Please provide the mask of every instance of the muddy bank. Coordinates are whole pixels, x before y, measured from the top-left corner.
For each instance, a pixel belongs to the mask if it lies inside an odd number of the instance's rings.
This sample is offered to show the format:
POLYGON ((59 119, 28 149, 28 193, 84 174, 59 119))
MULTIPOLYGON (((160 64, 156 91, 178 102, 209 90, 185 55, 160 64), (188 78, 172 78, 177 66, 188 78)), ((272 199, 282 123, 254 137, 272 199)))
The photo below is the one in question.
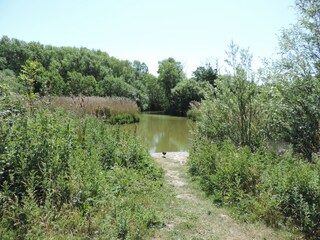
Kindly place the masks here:
POLYGON ((174 162, 178 162, 182 164, 186 163, 187 160, 189 156, 189 153, 187 152, 167 152, 164 156, 163 153, 151 153, 151 156, 156 159, 170 159, 170 161, 174 162))

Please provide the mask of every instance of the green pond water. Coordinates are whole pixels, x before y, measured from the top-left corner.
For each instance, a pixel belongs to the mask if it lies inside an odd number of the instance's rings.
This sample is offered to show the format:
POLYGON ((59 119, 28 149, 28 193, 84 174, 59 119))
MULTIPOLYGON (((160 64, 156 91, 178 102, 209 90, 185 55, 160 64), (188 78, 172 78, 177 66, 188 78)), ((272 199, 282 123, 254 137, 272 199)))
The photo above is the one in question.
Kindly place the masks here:
POLYGON ((145 145, 148 149, 150 153, 157 152, 176 152, 189 151, 190 147, 191 139, 191 135, 190 131, 193 124, 192 122, 186 118, 180 117, 175 117, 166 115, 150 114, 141 114, 141 118, 139 123, 134 126, 128 126, 131 128, 136 128, 135 132, 142 140, 145 145))

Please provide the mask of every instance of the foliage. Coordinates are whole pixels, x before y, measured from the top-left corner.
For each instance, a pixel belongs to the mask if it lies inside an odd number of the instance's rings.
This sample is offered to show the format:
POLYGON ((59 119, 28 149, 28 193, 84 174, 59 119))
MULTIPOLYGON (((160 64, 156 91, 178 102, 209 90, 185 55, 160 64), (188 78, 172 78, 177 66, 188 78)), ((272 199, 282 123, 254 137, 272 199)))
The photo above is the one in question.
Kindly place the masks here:
POLYGON ((211 93, 213 93, 213 89, 211 85, 205 82, 198 82, 194 80, 190 79, 192 80, 185 80, 180 82, 171 90, 171 94, 172 100, 170 108, 170 112, 175 114, 176 115, 185 116, 189 108, 190 104, 190 102, 195 101, 200 102, 206 98, 211 93))
POLYGON ((125 82, 122 77, 118 77, 116 78, 109 78, 104 80, 103 83, 103 88, 105 92, 105 95, 110 96, 125 97, 133 100, 137 103, 141 110, 143 110, 147 109, 149 100, 147 94, 145 94, 137 88, 136 87, 125 82))
POLYGON ((49 93, 54 96, 59 96, 63 95, 64 91, 69 91, 65 89, 67 89, 66 84, 61 76, 58 71, 54 70, 52 71, 46 71, 44 74, 44 78, 45 78, 47 83, 47 87, 48 93, 49 93))
POLYGON ((0 70, 0 81, 2 85, 6 85, 10 90, 11 91, 17 93, 23 93, 24 88, 22 83, 17 80, 19 79, 15 76, 14 72, 8 69, 4 70, 0 70))
POLYGON ((187 112, 187 117, 192 120, 195 121, 200 121, 201 119, 201 115, 200 111, 201 103, 195 101, 191 101, 190 104, 190 108, 187 112))
POLYGON ((259 127, 262 127, 264 118, 258 114, 263 114, 263 99, 259 88, 255 82, 250 66, 251 58, 250 54, 246 50, 241 50, 239 55, 239 48, 231 42, 229 56, 230 65, 233 69, 233 74, 222 76, 215 82, 217 86, 216 91, 216 96, 204 102, 201 109, 202 116, 202 120, 200 124, 200 130, 206 136, 210 138, 214 141, 219 141, 227 139, 232 140, 234 144, 241 146, 248 146, 254 148, 260 145, 264 137, 261 133, 259 127))
POLYGON ((319 35, 319 2, 310 0, 296 0, 296 7, 300 15, 298 24, 282 33, 280 44, 281 58, 275 61, 262 71, 260 87, 253 81, 255 77, 250 68, 251 57, 244 50, 240 56, 240 65, 237 57, 238 47, 232 44, 227 62, 231 68, 231 72, 217 80, 217 92, 214 98, 203 102, 200 109, 201 117, 195 132, 195 138, 190 157, 189 166, 190 173, 198 180, 203 189, 216 203, 232 206, 238 216, 246 220, 262 220, 271 226, 278 227, 285 225, 301 231, 307 239, 320 239, 320 214, 320 170, 319 166, 320 134, 320 120, 319 35), (285 154, 281 155, 268 149, 270 144, 276 145, 282 141, 292 145, 292 150, 285 149, 285 154))
POLYGON ((288 29, 283 29, 279 44, 282 56, 281 63, 285 70, 289 71, 295 75, 306 76, 316 74, 319 72, 320 46, 320 4, 318 1, 310 0, 296 0, 295 5, 298 15, 298 23, 288 29))
POLYGON ((172 96, 171 89, 173 89, 180 82, 184 79, 185 79, 185 76, 183 72, 183 68, 180 62, 178 62, 172 58, 169 58, 159 62, 159 66, 158 71, 159 75, 158 80, 162 87, 167 102, 166 106, 167 110, 170 105, 172 100, 172 96))
POLYGON ((271 226, 278 227, 284 224, 297 226, 305 235, 308 239, 318 239, 320 235, 319 221, 320 205, 319 199, 320 195, 320 177, 319 158, 317 164, 310 164, 297 158, 292 157, 290 152, 282 156, 278 156, 273 153, 265 151, 258 151, 253 154, 249 148, 245 147, 238 148, 230 142, 223 142, 216 144, 211 143, 210 140, 198 136, 197 140, 194 141, 194 145, 190 155, 189 170, 196 180, 198 179, 202 188, 216 203, 233 207, 239 216, 246 220, 262 220, 271 226))
POLYGON ((164 109, 165 108, 165 104, 166 102, 164 92, 160 83, 156 77, 149 75, 145 80, 145 85, 147 89, 147 92, 149 101, 149 105, 147 109, 151 111, 160 111, 164 109))
POLYGON ((210 63, 208 63, 204 66, 201 66, 196 69, 193 73, 193 75, 197 82, 198 81, 206 81, 210 83, 213 87, 216 87, 215 81, 218 77, 217 69, 213 69, 210 63))
MULTIPOLYGON (((4 36, 0 39, 0 70, 10 69, 15 75, 19 75, 25 88, 30 92, 41 95, 60 96, 113 96, 126 97, 136 102, 141 111, 164 111, 179 115, 184 115, 190 103, 185 103, 187 99, 173 99, 172 92, 178 83, 186 79, 181 63, 172 58, 166 59, 160 62, 158 72, 160 77, 156 77, 148 73, 148 68, 145 63, 137 61, 130 62, 125 60, 119 60, 99 50, 90 50, 85 48, 55 47, 48 45, 43 45, 37 42, 26 42, 4 36)), ((217 76, 217 71, 213 69, 209 63, 206 66, 198 68, 194 73, 194 78, 202 88, 207 81, 214 87, 217 76)), ((190 100, 199 100, 198 96, 190 100)), ((19 89, 13 88, 14 92, 19 89)), ((199 87, 189 87, 194 89, 199 87)), ((198 95, 202 95, 201 90, 198 95)), ((180 96, 175 89, 176 94, 180 96)))
POLYGON ((67 77, 68 80, 66 84, 65 90, 66 95, 73 95, 77 96, 80 95, 91 96, 95 94, 96 92, 96 88, 97 84, 95 78, 92 76, 83 76, 81 73, 73 71, 67 73, 68 79, 67 77))
POLYGON ((304 157, 310 161, 312 160, 312 154, 317 153, 320 149, 320 79, 314 78, 307 79, 295 79, 291 82, 284 80, 278 80, 273 84, 274 88, 270 102, 271 102, 269 111, 272 112, 272 119, 269 124, 271 130, 278 139, 292 144, 294 153, 301 153, 304 157))
POLYGON ((44 71, 44 69, 41 63, 34 61, 27 60, 24 66, 23 64, 21 72, 19 76, 20 79, 24 85, 26 93, 30 100, 34 98, 35 94, 39 94, 44 95, 46 91, 46 83, 43 77, 44 71))
POLYGON ((137 61, 132 62, 119 60, 99 50, 91 50, 84 48, 77 48, 45 46, 39 43, 33 42, 26 43, 26 42, 4 36, 0 40, 0 70, 10 69, 17 75, 21 74, 24 83, 28 83, 29 91, 33 90, 36 93, 48 95, 67 96, 77 96, 81 95, 90 96, 117 96, 128 97, 136 102, 142 110, 146 110, 149 106, 148 89, 146 86, 148 80, 152 75, 148 73, 148 68, 145 63, 137 61), (33 83, 23 79, 32 79, 33 83))
POLYGON ((161 208, 157 199, 162 197, 162 173, 155 165, 148 153, 140 144, 134 136, 124 133, 118 128, 111 128, 102 121, 94 117, 86 116, 69 115, 61 111, 51 111, 43 109, 35 109, 31 115, 25 112, 19 103, 12 98, 5 88, 1 87, 1 95, 0 160, 0 239, 55 239, 68 238, 77 239, 81 238, 106 239, 142 239, 151 234, 154 227, 161 226, 162 222, 157 209, 161 208))
POLYGON ((273 113, 273 117, 270 125, 274 136, 293 145, 294 152, 301 154, 310 161, 312 160, 312 154, 320 151, 320 88, 319 67, 320 47, 319 2, 310 0, 297 0, 296 5, 299 15, 299 22, 291 28, 283 31, 280 41, 281 58, 271 63, 268 67, 264 77, 272 86, 270 109, 273 113))

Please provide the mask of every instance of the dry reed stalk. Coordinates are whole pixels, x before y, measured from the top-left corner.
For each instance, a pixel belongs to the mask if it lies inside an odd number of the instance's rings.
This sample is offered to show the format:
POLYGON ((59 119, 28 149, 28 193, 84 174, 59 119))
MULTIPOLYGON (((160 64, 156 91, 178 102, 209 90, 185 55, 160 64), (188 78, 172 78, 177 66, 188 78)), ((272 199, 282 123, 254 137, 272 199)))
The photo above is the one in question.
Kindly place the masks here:
POLYGON ((78 114, 90 114, 100 116, 114 115, 123 113, 127 113, 134 114, 138 113, 138 109, 137 104, 133 101, 127 98, 123 97, 100 97, 92 96, 90 97, 52 97, 49 106, 52 110, 53 109, 60 107, 68 111, 74 112, 78 114))

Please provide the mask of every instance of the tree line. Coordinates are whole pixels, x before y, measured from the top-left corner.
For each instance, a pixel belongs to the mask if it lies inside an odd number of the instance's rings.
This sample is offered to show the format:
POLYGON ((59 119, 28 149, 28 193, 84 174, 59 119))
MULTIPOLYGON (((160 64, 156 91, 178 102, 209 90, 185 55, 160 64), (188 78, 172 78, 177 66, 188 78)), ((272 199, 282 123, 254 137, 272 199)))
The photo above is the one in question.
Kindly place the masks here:
POLYGON ((28 42, 3 36, 0 41, 0 72, 2 82, 10 83, 11 88, 19 93, 25 91, 25 83, 28 76, 33 81, 28 87, 40 95, 65 96, 118 96, 130 98, 136 102, 142 111, 163 111, 177 115, 185 115, 189 107, 189 102, 193 100, 200 101, 206 93, 211 91, 218 73, 212 68, 210 64, 200 67, 195 71, 193 79, 186 79, 181 63, 172 58, 165 59, 159 63, 158 78, 149 73, 147 65, 143 62, 122 60, 110 56, 105 52, 85 48, 65 47, 55 47, 37 42, 28 42))

